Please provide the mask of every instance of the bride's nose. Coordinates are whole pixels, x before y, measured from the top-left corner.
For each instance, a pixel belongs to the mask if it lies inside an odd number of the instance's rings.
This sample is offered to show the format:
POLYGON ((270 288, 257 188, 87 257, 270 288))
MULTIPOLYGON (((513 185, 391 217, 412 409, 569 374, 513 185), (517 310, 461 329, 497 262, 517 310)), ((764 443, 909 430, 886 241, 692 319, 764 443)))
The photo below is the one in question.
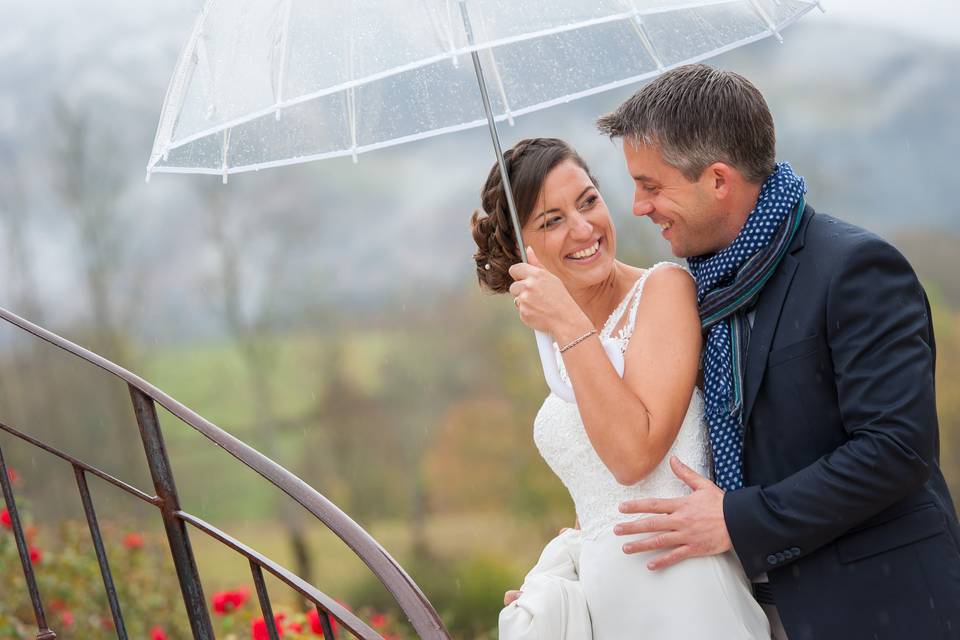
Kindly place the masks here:
POLYGON ((593 224, 588 221, 586 217, 580 214, 577 214, 572 224, 570 234, 573 239, 589 239, 593 233, 593 224))

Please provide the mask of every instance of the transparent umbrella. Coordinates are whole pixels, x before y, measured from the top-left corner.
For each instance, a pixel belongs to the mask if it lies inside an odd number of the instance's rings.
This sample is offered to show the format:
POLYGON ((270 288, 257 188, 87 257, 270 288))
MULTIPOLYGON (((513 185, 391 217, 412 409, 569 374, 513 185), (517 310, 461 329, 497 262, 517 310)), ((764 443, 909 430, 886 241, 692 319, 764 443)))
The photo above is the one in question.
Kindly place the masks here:
MULTIPOLYGON (((667 69, 706 58, 768 36, 780 37, 780 31, 817 5, 816 0, 429 0, 349 0, 345 2, 306 0, 207 0, 178 62, 167 93, 147 171, 221 175, 226 183, 228 175, 328 158, 349 156, 445 133, 487 125, 507 184, 495 123, 595 93, 647 79, 667 69)), ((551 390, 571 402, 573 391, 559 379, 551 338, 537 335, 542 362, 551 390)), ((607 350, 622 375, 622 362, 616 349, 607 350)), ((511 200, 514 226, 520 229, 511 200)))

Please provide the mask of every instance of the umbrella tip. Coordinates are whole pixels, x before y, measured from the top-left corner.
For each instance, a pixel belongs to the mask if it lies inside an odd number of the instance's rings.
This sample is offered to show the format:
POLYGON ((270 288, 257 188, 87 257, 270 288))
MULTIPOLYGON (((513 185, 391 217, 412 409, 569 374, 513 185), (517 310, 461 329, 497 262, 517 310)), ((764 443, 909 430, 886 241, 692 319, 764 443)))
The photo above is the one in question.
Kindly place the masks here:
POLYGON ((222 184, 226 185, 227 183, 228 185, 229 174, 225 172, 222 175, 222 184))
POLYGON ((152 170, 148 168, 146 171, 145 179, 145 183, 150 183, 152 175, 152 170))

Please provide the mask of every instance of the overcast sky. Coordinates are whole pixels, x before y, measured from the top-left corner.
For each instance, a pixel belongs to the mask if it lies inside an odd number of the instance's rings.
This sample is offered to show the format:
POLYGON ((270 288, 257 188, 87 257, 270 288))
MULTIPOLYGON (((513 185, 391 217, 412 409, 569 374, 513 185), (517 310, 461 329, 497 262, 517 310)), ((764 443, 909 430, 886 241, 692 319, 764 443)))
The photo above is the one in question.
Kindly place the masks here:
POLYGON ((871 24, 960 47, 960 0, 914 0, 909 2, 902 0, 821 0, 821 5, 827 13, 819 16, 815 15, 809 18, 825 22, 833 22, 838 21, 871 24))

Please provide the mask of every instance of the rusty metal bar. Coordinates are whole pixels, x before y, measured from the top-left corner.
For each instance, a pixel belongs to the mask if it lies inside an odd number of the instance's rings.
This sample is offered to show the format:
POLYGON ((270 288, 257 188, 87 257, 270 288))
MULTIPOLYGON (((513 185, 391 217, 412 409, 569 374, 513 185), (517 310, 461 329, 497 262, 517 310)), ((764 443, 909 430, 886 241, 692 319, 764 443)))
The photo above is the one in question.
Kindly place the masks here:
POLYGON ((127 640, 127 634, 120 607, 115 586, 106 553, 89 489, 83 469, 75 465, 74 470, 83 506, 101 573, 116 632, 119 640, 127 640))
POLYGON ((268 592, 264 580, 262 569, 255 561, 251 559, 250 564, 252 574, 261 610, 263 616, 270 640, 279 640, 279 636, 273 614, 268 592))
POLYGON ((335 640, 335 636, 332 627, 329 613, 317 605, 316 609, 318 613, 323 634, 324 640, 335 640))
POLYGON ((161 501, 159 505, 170 549, 177 573, 182 595, 195 640, 214 640, 214 635, 204 596, 197 566, 185 524, 176 514, 180 509, 179 500, 174 481, 172 469, 165 447, 157 413, 152 398, 131 384, 130 394, 156 492, 161 501))
POLYGON ((68 462, 72 465, 81 469, 86 472, 96 476, 109 483, 143 501, 156 506, 161 505, 158 497, 149 495, 139 489, 120 480, 67 454, 12 427, 0 422, 0 429, 28 443, 68 462))
POLYGON ((363 640, 382 640, 382 636, 338 602, 308 583, 298 576, 207 522, 191 514, 181 511, 175 515, 186 522, 254 562, 313 603, 321 612, 325 611, 332 616, 346 629, 363 640))
POLYGON ((25 579, 28 589, 38 628, 36 640, 55 640, 57 636, 48 626, 31 560, 28 546, 24 534, 7 469, 2 452, 2 447, 0 447, 0 485, 9 516, 25 579))

